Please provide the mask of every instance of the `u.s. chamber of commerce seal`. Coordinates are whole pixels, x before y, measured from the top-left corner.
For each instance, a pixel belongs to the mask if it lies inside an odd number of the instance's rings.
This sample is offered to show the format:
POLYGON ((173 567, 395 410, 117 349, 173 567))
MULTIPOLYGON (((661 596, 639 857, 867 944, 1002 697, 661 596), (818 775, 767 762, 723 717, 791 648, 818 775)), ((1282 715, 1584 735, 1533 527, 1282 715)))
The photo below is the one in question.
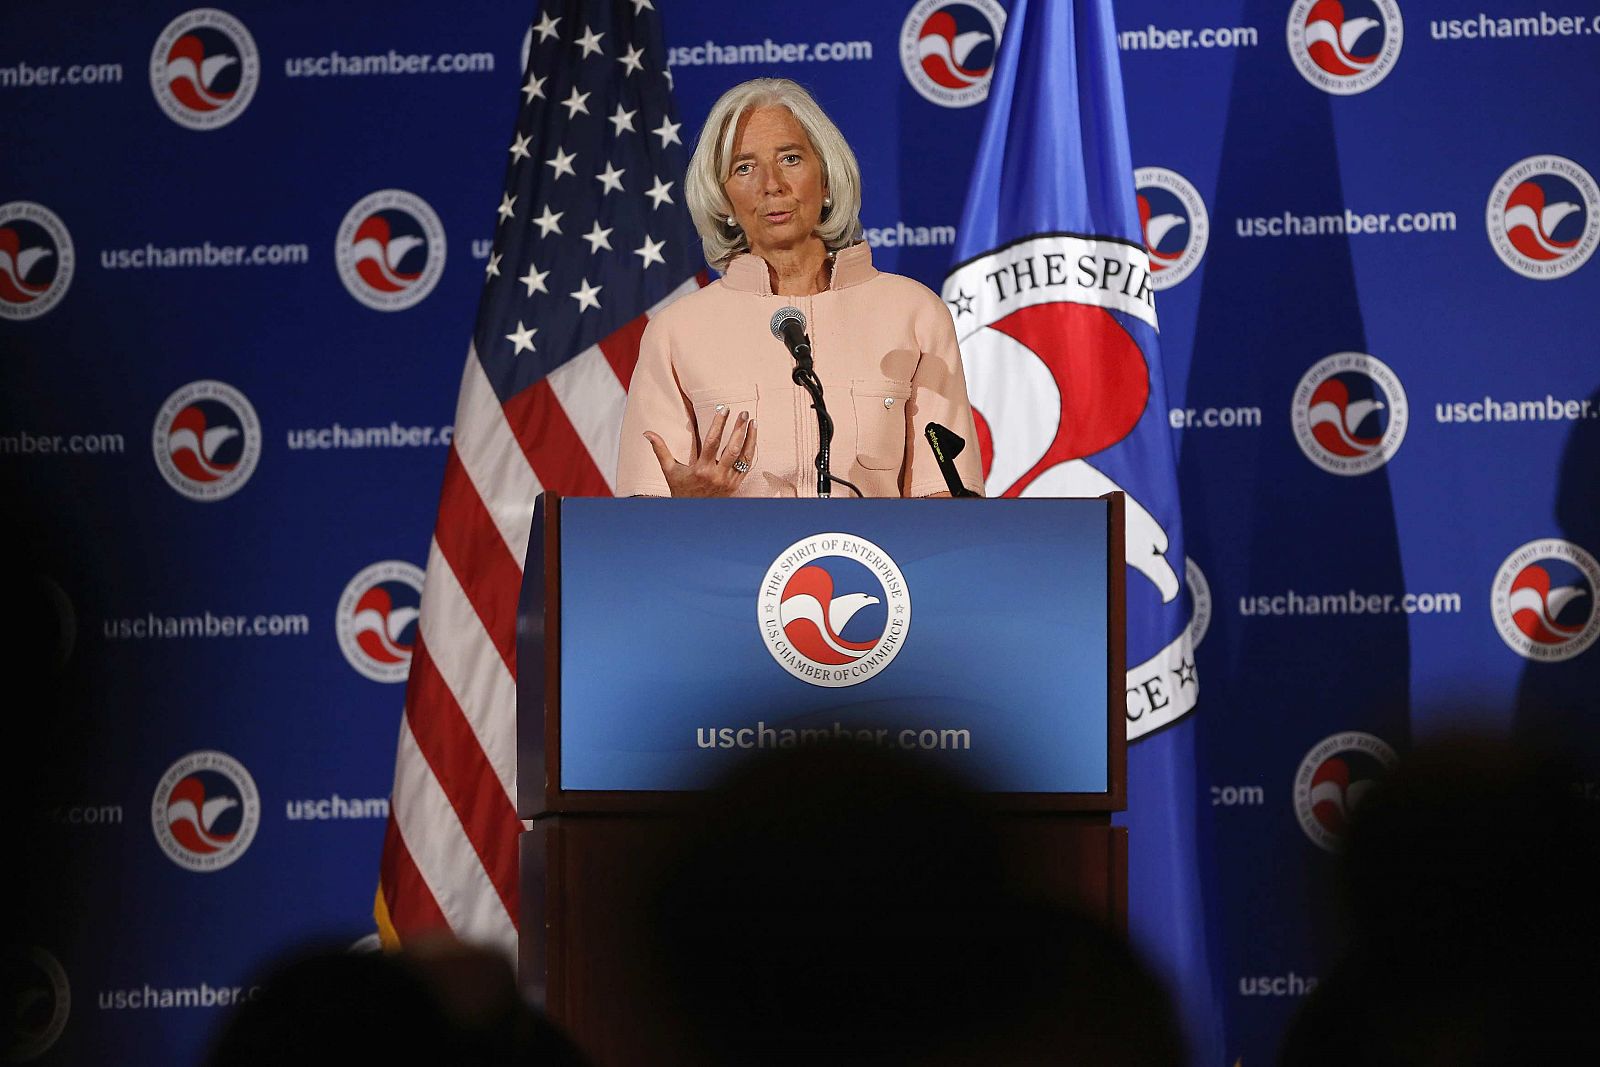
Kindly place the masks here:
POLYGON ((1174 286, 1193 274, 1204 254, 1209 240, 1209 214, 1196 186, 1176 172, 1162 167, 1143 167, 1135 171, 1136 192, 1144 243, 1148 253, 1152 285, 1158 291, 1174 286))
POLYGON ((1486 229, 1495 253, 1508 268, 1529 279, 1548 280, 1563 277, 1582 267, 1600 245, 1600 187, 1589 172, 1574 161, 1558 155, 1542 155, 1525 158, 1509 167, 1494 183, 1486 209, 1486 229))
POLYGON ((918 0, 910 9, 901 27, 900 54, 903 71, 909 83, 924 99, 947 108, 966 108, 986 100, 1007 13, 997 0, 918 0))
POLYGON ((340 278, 349 293, 364 306, 387 313, 411 308, 429 295, 441 278, 446 258, 446 240, 441 220, 429 204, 420 197, 400 189, 385 189, 371 193, 356 203, 344 216, 336 236, 335 263, 340 278))
POLYGON ((1509 555, 1497 570, 1491 592, 1491 611, 1498 633, 1509 647, 1528 660, 1551 662, 1571 659, 1588 649, 1600 635, 1600 604, 1595 603, 1600 590, 1600 563, 1585 549, 1567 540, 1548 538, 1525 543, 1509 555))
POLYGON ((1398 377, 1388 365, 1370 354, 1340 351, 1317 362, 1302 377, 1294 393, 1291 409, 1291 425, 1302 451, 1317 467, 1337 475, 1354 476, 1368 473, 1386 464, 1397 452, 1405 436, 1409 415, 1406 395, 1398 377))
POLYGON ((243 393, 227 384, 216 380, 198 380, 184 385, 169 395, 159 410, 153 426, 152 446, 158 471, 172 488, 192 501, 213 502, 234 494, 249 480, 259 460, 262 448, 262 433, 256 410, 243 393))
POLYGON ((25 596, 34 609, 35 626, 42 631, 42 644, 46 652, 44 666, 53 673, 64 669, 71 658, 78 638, 78 619, 72 600, 58 583, 46 575, 37 574, 25 583, 25 596))
POLYGON ((794 543, 777 556, 762 579, 757 599, 757 614, 761 637, 775 661, 794 677, 819 687, 845 687, 863 683, 885 669, 904 647, 911 620, 911 601, 905 579, 895 561, 882 548, 859 536, 840 532, 815 534, 794 543))
POLYGON ((340 648, 350 666, 370 680, 387 683, 404 683, 407 679, 415 644, 425 572, 413 563, 400 560, 384 560, 365 567, 346 584, 336 608, 335 631, 340 648))
POLYGON ((35 318, 48 312, 61 301, 70 285, 75 269, 75 252, 70 235, 64 223, 54 212, 40 204, 29 201, 13 201, 0 205, 0 318, 20 321, 35 318))
POLYGON ((1342 848, 1349 817, 1367 791, 1398 763, 1398 755, 1389 744, 1374 735, 1358 731, 1346 731, 1324 738, 1307 753, 1297 769, 1292 792, 1296 814, 1301 828, 1314 843, 1329 852, 1342 848))
POLYGON ((260 798, 252 777, 241 763, 220 751, 204 750, 189 753, 172 764, 162 776, 153 795, 151 813, 154 834, 161 849, 174 863, 191 871, 205 874, 230 865, 242 856, 254 839, 260 820, 260 798))
POLYGON ((1397 0, 1298 0, 1290 8, 1285 37, 1291 59, 1299 72, 1310 84, 1333 95, 1353 95, 1373 88, 1393 70, 1402 48, 1404 27, 1397 0))
POLYGON ((9 1037, 0 1058, 9 1063, 29 1062, 42 1056, 52 1047, 63 1031, 70 1015, 71 995, 67 975, 58 960, 47 951, 35 945, 24 954, 20 951, 6 959, 7 985, 12 1001, 9 1007, 12 1022, 9 1037))
POLYGON ((193 130, 213 130, 232 122, 249 106, 260 81, 260 58, 254 39, 243 23, 228 13, 212 8, 199 8, 180 15, 165 27, 151 51, 149 75, 152 91, 163 112, 176 123, 193 130))

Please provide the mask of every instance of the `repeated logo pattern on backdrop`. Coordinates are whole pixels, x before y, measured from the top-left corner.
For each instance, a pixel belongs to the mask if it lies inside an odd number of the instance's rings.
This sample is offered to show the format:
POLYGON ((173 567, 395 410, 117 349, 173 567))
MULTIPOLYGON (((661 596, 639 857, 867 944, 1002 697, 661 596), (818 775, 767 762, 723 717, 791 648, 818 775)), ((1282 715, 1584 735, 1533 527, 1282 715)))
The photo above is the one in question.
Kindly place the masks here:
POLYGON ((1291 419, 1297 441, 1308 459, 1327 472, 1343 475, 1363 475, 1387 463, 1397 452, 1405 436, 1409 413, 1404 390, 1390 366, 1365 353, 1345 352, 1327 356, 1308 370, 1295 390, 1291 419))
POLYGON ((1207 209, 1196 188, 1187 178, 1173 171, 1158 167, 1144 167, 1136 170, 1134 179, 1138 192, 1138 203, 1144 243, 1149 256, 1152 287, 1159 292, 1187 279, 1199 266, 1208 242, 1210 225, 1207 209))
POLYGON ((1309 83, 1331 94, 1350 95, 1371 90, 1393 70, 1399 58, 1404 30, 1398 5, 1392 0, 1296 0, 1289 12, 1287 35, 1289 50, 1297 69, 1309 83))
POLYGON ((1526 158, 1509 167, 1496 182, 1488 202, 1486 226, 1496 252, 1507 266, 1528 278, 1551 279, 1566 276, 1584 265, 1600 242, 1600 188, 1587 170, 1571 160, 1553 154, 1526 158))
POLYGON ((1005 8, 995 0, 919 0, 906 15, 900 34, 899 48, 902 66, 910 85, 927 100, 945 108, 967 108, 985 101, 1005 19, 1005 8))
POLYGON ((74 270, 74 252, 70 235, 64 223, 55 213, 40 204, 24 201, 15 201, 0 206, 0 317, 13 320, 31 319, 47 313, 61 301, 70 285, 74 270))
POLYGON ((9 1062, 20 1063, 39 1059, 54 1045, 64 1029, 71 1014, 71 984, 59 961, 47 951, 34 945, 23 959, 7 962, 11 964, 8 987, 17 990, 6 1055, 9 1062))
POLYGON ((1543 661, 1568 660, 1586 651, 1600 635, 1600 607, 1596 600, 1600 590, 1600 563, 1585 549, 1568 541, 1553 538, 1537 540, 1520 547, 1507 558, 1495 575, 1491 603, 1496 627, 1508 646, 1526 658, 1543 661))
POLYGON ((416 634, 424 575, 422 569, 414 564, 392 560, 375 563, 362 569, 347 585, 339 600, 334 626, 340 648, 351 667, 364 676, 375 681, 393 683, 406 681, 416 634))
POLYGON ((223 499, 242 489, 254 471, 262 450, 262 431, 254 407, 242 393, 223 382, 204 380, 187 384, 172 393, 161 406, 155 420, 152 443, 158 470, 170 486, 189 499, 205 502, 223 499))
POLYGON ((1310 840, 1327 851, 1336 852, 1341 847, 1350 814, 1366 792, 1398 762, 1398 755, 1388 743, 1371 734, 1359 731, 1348 731, 1324 738, 1307 753, 1296 772, 1293 787, 1295 811, 1302 829, 1310 840))
POLYGON ((434 289, 445 267, 446 245, 442 224, 433 209, 421 198, 402 190, 388 189, 365 196, 347 212, 339 228, 334 251, 340 277, 349 293, 364 305, 379 311, 400 311, 416 305, 434 289))
POLYGON ((261 78, 260 60, 254 39, 243 23, 232 15, 214 8, 194 9, 174 19, 159 35, 150 54, 150 86, 160 107, 172 121, 196 131, 214 130, 235 121, 251 103, 261 78))
MULTIPOLYGON (((534 11, 524 0, 446 8, 429 0, 355 4, 324 24, 252 1, 85 20, 60 5, 12 5, 0 19, 0 120, 10 152, 0 182, 0 454, 33 616, 51 631, 43 666, 62 689, 40 715, 75 724, 84 746, 48 769, 50 834, 83 860, 87 888, 32 871, 51 903, 28 921, 38 951, 15 963, 19 1051, 46 1063, 194 1062, 252 966, 301 933, 367 935, 406 675, 417 649, 422 582, 475 308, 500 246, 574 228, 523 201, 497 210, 516 105, 552 86, 523 76, 534 11), (117 909, 73 911, 69 902, 116 894, 117 909)), ((1470 699, 1473 721, 1558 731, 1576 758, 1600 764, 1600 379, 1593 336, 1600 299, 1600 131, 1575 102, 1600 99, 1600 11, 1547 12, 1524 0, 1463 12, 1441 0, 1259 0, 1220 8, 1118 0, 1115 10, 1143 248, 1056 233, 992 253, 947 292, 981 413, 1020 402, 1066 413, 1018 438, 979 421, 988 484, 1026 494, 1099 491, 1121 474, 1093 464, 1149 407, 1079 405, 1080 349, 1061 336, 1089 322, 1113 372, 1139 377, 1138 351, 1099 308, 1158 323, 1184 508, 1182 560, 1153 517, 1129 508, 1129 592, 1188 612, 1187 658, 1155 658, 1127 696, 1130 732, 1196 729, 1204 759, 1192 776, 1217 851, 1208 877, 1227 1018, 1213 1062, 1266 1064, 1310 982, 1258 978, 1325 973, 1331 948, 1303 908, 1330 879, 1347 817, 1410 746, 1417 721, 1436 729, 1470 699)), ((719 92, 758 74, 800 79, 838 120, 863 164, 863 222, 877 264, 938 288, 948 269, 1013 2, 1006 0, 822 0, 806 6, 631 1, 661 11, 681 125, 617 133, 687 147, 719 92)), ((851 685, 917 637, 904 584, 863 556, 820 548, 747 596, 771 655, 818 684, 851 685)), ((621 391, 602 350, 554 384, 564 398, 518 447, 604 466, 606 422, 572 397, 621 391)), ((573 308, 587 245, 515 283, 514 290, 573 308)), ((548 315, 495 342, 496 357, 532 376, 555 344, 548 315)), ((599 164, 566 175, 536 129, 519 148, 562 188, 605 181, 599 164)), ((633 263, 662 235, 614 231, 608 244, 633 263)), ((484 530, 526 530, 526 514, 482 513, 484 530)), ((624 195, 681 197, 629 172, 624 195)), ((610 130, 614 104, 586 107, 610 130)))
POLYGON ((175 863, 193 872, 208 873, 227 867, 241 858, 252 843, 260 822, 260 800, 253 777, 240 762, 218 751, 200 751, 187 754, 172 764, 160 778, 152 800, 152 826, 161 849, 175 863))

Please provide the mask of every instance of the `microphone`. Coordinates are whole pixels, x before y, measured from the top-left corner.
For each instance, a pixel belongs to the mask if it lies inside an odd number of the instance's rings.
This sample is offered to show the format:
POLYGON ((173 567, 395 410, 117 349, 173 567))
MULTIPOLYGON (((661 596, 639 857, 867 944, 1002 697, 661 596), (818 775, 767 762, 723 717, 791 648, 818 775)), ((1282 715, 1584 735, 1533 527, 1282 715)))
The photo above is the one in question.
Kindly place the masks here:
POLYGON ((964 450, 966 443, 962 437, 940 424, 929 422, 925 428, 925 434, 940 470, 953 497, 976 497, 979 495, 963 486, 954 464, 954 459, 964 450))
POLYGON ((844 479, 833 477, 830 468, 830 453, 834 427, 825 405, 822 383, 814 371, 810 340, 806 334, 806 321, 802 311, 792 306, 781 307, 771 318, 770 327, 772 334, 784 343, 795 362, 791 377, 793 382, 807 391, 817 414, 819 447, 815 462, 819 498, 831 498, 831 485, 836 479, 860 495, 860 490, 844 479))
POLYGON ((797 364, 797 374, 801 371, 811 372, 812 366, 811 345, 806 332, 806 321, 802 311, 792 306, 786 306, 779 309, 770 320, 770 328, 773 335, 784 343, 797 364))

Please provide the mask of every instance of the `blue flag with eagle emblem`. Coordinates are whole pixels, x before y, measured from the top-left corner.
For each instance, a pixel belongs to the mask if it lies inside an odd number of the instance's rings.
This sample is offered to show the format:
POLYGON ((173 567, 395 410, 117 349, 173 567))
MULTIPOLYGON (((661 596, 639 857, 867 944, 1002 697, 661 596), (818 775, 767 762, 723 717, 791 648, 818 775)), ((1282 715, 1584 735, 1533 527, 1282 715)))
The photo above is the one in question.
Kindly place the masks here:
POLYGON ((1196 1064, 1223 1062, 1220 1005, 1209 954, 1200 868, 1203 834, 1197 795, 1194 710, 1199 687, 1194 655, 1209 610, 1203 582, 1183 554, 1175 458, 1168 428, 1151 274, 1134 185, 1111 0, 1016 0, 1009 13, 991 85, 986 120, 958 234, 956 261, 942 288, 960 338, 989 496, 1095 496, 1118 489, 1126 494, 1128 811, 1118 819, 1130 829, 1130 932, 1177 992, 1196 1064))

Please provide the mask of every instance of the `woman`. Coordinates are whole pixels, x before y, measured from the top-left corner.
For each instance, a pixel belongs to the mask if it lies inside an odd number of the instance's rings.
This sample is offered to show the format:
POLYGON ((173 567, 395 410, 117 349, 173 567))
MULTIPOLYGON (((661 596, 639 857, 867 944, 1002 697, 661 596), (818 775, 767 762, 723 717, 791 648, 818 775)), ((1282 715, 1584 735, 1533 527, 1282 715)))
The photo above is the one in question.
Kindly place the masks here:
POLYGON ((618 474, 618 495, 779 497, 816 496, 818 425, 809 394, 792 382, 793 359, 769 327, 774 311, 789 304, 801 310, 835 427, 830 466, 837 481, 853 483, 865 497, 950 495, 923 431, 929 422, 945 425, 970 443, 954 463, 966 488, 982 493, 980 465, 959 351, 949 311, 939 297, 915 281, 875 270, 859 224, 860 182, 856 159, 842 135, 805 90, 787 79, 757 79, 732 88, 713 106, 686 174, 686 199, 709 262, 725 276, 652 318, 642 338, 624 419, 618 474))

